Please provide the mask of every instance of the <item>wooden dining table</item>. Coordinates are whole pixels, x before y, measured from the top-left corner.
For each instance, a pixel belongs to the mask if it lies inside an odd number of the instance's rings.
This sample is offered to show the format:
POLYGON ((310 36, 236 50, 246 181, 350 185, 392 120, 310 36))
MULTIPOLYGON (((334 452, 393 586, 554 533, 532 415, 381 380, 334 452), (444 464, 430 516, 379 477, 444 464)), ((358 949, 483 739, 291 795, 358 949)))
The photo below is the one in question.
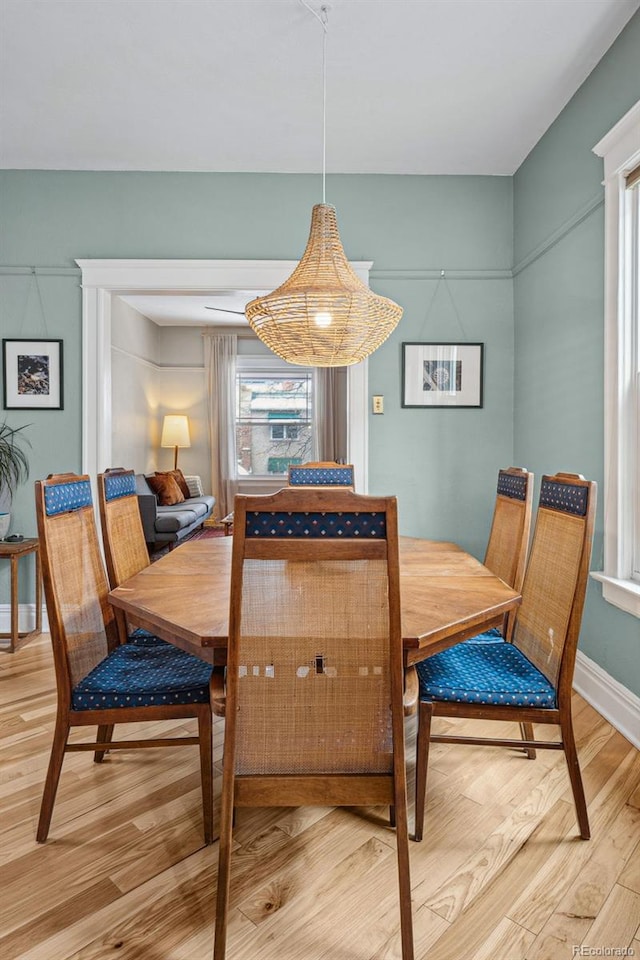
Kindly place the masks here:
MULTIPOLYGON (((520 594, 504 583, 476 559, 454 543, 400 536, 399 545, 402 631, 405 667, 416 663, 489 627, 502 625, 504 616, 520 603, 520 594)), ((227 645, 232 537, 217 537, 187 542, 148 566, 108 594, 110 602, 136 624, 215 665, 225 665, 227 645)))

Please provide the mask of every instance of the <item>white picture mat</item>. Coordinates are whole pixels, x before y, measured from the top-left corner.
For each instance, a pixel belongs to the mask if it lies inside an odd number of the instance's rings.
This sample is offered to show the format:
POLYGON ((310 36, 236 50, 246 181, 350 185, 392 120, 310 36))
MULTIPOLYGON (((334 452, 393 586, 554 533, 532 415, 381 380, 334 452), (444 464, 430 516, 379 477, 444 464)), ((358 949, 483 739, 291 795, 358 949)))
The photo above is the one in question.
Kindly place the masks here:
POLYGON ((404 344, 404 377, 403 406, 482 406, 482 344, 446 344, 426 343, 424 344, 404 344), (460 390, 456 389, 455 378, 444 384, 440 388, 424 389, 426 363, 431 367, 440 364, 443 370, 453 373, 458 362, 460 366, 461 378, 460 390))
POLYGON ((60 341, 16 340, 5 342, 5 374, 6 408, 22 408, 28 409, 41 408, 61 408, 61 345, 60 341), (18 360, 19 356, 47 356, 48 360, 50 392, 46 394, 27 394, 18 392, 18 360))

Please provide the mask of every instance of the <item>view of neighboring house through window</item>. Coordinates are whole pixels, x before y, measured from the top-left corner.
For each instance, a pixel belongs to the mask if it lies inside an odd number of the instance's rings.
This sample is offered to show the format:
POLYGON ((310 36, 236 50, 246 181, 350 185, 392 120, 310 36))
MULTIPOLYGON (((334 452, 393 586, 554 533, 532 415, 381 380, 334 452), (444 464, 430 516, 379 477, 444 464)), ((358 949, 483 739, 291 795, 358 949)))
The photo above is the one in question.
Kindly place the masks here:
POLYGON ((265 371, 258 366, 253 369, 239 365, 237 374, 236 441, 238 476, 283 476, 287 474, 289 464, 303 463, 313 458, 313 425, 312 421, 313 379, 312 371, 299 370, 283 362, 280 367, 265 371))

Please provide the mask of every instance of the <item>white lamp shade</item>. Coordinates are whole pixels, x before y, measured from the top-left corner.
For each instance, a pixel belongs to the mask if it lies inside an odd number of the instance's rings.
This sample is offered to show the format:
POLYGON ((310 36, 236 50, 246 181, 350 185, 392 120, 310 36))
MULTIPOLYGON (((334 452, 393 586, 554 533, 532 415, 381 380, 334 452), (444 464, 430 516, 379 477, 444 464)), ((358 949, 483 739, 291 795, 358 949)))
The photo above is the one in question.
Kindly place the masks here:
POLYGON ((161 441, 161 447, 191 447, 190 439, 188 417, 185 415, 167 415, 164 417, 161 441))

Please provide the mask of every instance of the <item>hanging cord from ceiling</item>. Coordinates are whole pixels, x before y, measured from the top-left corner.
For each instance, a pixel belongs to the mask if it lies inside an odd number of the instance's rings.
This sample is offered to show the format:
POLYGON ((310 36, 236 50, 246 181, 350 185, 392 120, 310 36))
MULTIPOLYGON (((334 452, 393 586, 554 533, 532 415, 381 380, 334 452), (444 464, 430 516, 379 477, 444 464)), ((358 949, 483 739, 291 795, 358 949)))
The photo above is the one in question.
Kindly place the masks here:
POLYGON ((329 9, 327 5, 322 5, 319 13, 315 10, 304 0, 299 0, 299 3, 312 13, 315 18, 320 22, 323 28, 322 67, 322 78, 323 118, 323 130, 322 137, 323 141, 322 150, 322 203, 326 204, 326 47, 328 27, 328 13, 329 9))

